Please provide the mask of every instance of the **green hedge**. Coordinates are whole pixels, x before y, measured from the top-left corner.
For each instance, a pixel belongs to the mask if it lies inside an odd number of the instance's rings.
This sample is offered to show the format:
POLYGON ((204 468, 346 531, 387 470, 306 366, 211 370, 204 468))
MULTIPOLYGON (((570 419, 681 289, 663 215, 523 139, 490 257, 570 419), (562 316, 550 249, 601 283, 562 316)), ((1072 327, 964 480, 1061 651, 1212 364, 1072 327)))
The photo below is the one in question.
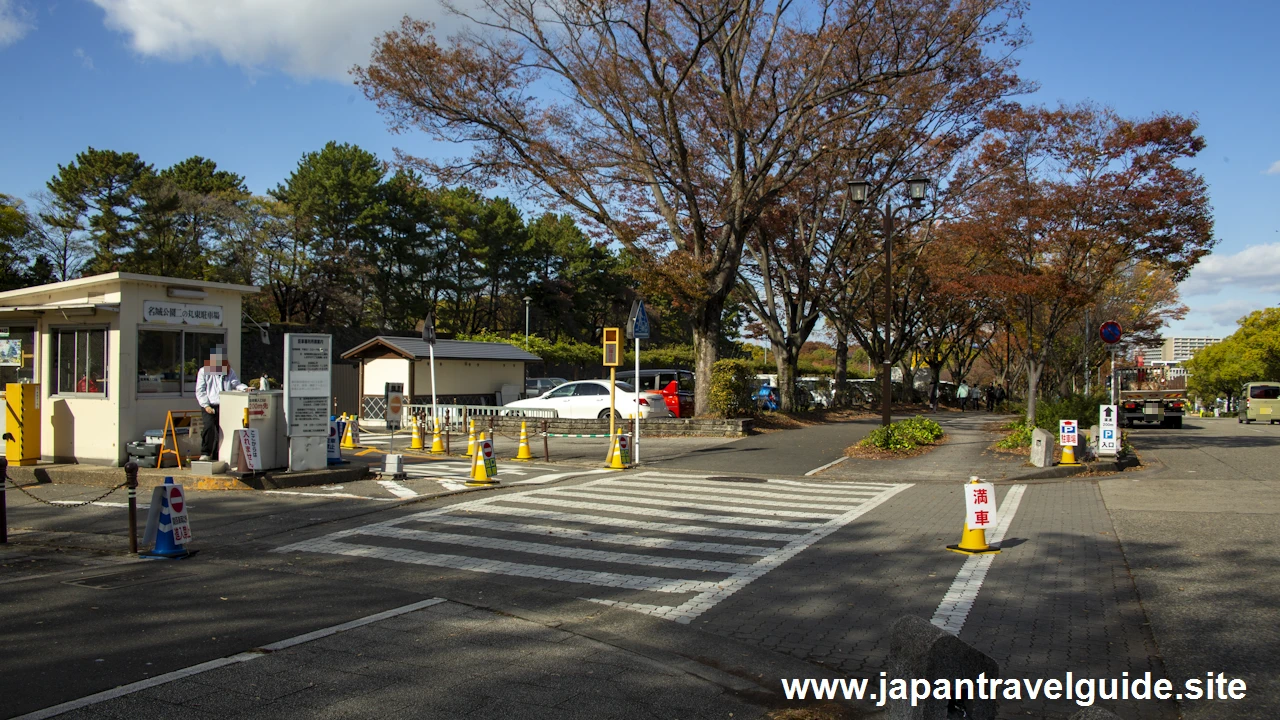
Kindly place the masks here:
POLYGON ((754 373, 750 364, 745 360, 728 359, 716 361, 712 367, 709 403, 711 414, 728 418, 754 415, 755 405, 751 383, 754 373))
POLYGON ((942 439, 944 434, 940 425, 934 421, 923 417, 917 417, 892 423, 887 426, 878 427, 858 444, 861 446, 874 448, 891 452, 905 452, 913 450, 920 446, 933 444, 942 439))

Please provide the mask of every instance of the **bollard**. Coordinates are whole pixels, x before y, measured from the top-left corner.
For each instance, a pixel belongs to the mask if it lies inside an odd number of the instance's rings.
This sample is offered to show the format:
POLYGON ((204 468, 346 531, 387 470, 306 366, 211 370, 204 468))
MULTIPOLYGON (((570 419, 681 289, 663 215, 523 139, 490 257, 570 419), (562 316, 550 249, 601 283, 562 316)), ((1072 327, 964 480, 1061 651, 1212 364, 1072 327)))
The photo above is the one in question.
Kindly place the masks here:
POLYGON ((131 459, 124 467, 128 492, 129 532, 129 545, 131 554, 138 554, 137 537, 137 500, 138 475, 139 467, 137 462, 131 459))
POLYGON ((549 438, 548 434, 549 426, 549 421, 543 419, 542 424, 542 430, 544 442, 544 460, 549 463, 549 438))
POLYGON ((0 544, 7 543, 7 489, 8 479, 7 472, 8 462, 7 458, 3 453, 3 448, 0 448, 0 544))

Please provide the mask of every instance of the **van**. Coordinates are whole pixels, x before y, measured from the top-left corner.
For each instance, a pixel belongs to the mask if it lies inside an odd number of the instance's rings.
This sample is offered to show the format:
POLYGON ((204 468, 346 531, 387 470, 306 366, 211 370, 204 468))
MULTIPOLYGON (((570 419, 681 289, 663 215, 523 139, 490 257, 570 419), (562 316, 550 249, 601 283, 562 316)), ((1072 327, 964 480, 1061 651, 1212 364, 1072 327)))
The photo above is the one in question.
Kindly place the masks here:
POLYGON ((617 380, 631 383, 638 389, 644 391, 654 391, 662 394, 668 407, 676 417, 685 418, 694 416, 694 390, 695 376, 691 371, 676 369, 650 369, 640 371, 638 381, 635 371, 622 371, 617 373, 617 380))
POLYGON ((1239 423, 1251 423, 1257 420, 1267 420, 1270 425, 1280 422, 1280 382, 1253 382, 1245 385, 1242 390, 1241 395, 1244 404, 1239 408, 1237 418, 1239 423))

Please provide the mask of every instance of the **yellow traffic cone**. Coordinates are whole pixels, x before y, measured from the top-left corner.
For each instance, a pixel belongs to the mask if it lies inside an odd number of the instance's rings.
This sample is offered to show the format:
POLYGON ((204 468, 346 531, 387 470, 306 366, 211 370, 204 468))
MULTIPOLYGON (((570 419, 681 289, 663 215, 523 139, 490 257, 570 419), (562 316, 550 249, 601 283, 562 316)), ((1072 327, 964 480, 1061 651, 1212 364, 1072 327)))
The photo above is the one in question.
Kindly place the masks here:
MULTIPOLYGON (((498 484, 498 480, 490 473, 491 469, 485 457, 487 447, 489 455, 492 455, 492 445, 486 441, 483 432, 476 439, 474 452, 472 459, 470 478, 465 484, 469 486, 485 486, 498 484)), ((492 470, 496 470, 496 462, 492 470)))
POLYGON ((945 549, 962 554, 997 554, 1001 552, 1000 548, 987 545, 984 529, 970 529, 966 522, 963 527, 962 538, 958 545, 950 545, 945 549))
POLYGON ((475 429, 475 423, 474 419, 470 419, 467 446, 467 453, 470 457, 475 455, 476 440, 475 429))
POLYGON ((430 451, 430 454, 445 454, 445 449, 442 440, 440 429, 440 420, 438 416, 432 420, 434 420, 434 428, 432 444, 430 451))
POLYGON ((527 428, 527 423, 522 420, 519 439, 519 443, 517 456, 512 460, 519 461, 528 461, 534 459, 531 453, 528 441, 527 428))
MULTIPOLYGON (((988 545, 985 536, 985 530, 981 528, 971 529, 966 522, 963 524, 962 537, 959 545, 950 545, 945 548, 953 552, 970 555, 977 554, 1000 554, 1000 548, 988 545)), ((971 475, 971 483, 980 483, 979 478, 971 475)))
POLYGON ((416 414, 411 417, 411 450, 423 450, 424 448, 422 435, 416 414))
POLYGON ((1061 459, 1059 465, 1064 466, 1077 466, 1081 464, 1076 461, 1075 452, 1075 446, 1067 445, 1063 445, 1061 459))
POLYGON ((619 428, 612 442, 607 463, 608 469, 621 470, 627 469, 627 467, 623 462, 623 455, 621 447, 622 437, 622 430, 619 428))
POLYGON ((341 442, 341 447, 345 449, 353 449, 357 448, 358 438, 357 418, 353 415, 348 417, 345 413, 343 416, 346 422, 345 430, 341 442))

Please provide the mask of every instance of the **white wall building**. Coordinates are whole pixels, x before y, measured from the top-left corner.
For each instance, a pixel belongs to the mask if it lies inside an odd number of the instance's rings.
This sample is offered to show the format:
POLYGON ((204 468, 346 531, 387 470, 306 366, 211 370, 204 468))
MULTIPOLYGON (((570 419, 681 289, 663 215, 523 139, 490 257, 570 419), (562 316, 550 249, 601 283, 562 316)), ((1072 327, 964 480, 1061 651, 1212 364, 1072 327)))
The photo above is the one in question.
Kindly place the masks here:
POLYGON ((126 460, 126 443, 143 439, 145 431, 162 429, 169 410, 199 410, 194 394, 195 375, 215 345, 223 345, 233 368, 240 370, 242 295, 259 292, 257 287, 116 272, 0 293, 0 398, 6 383, 39 383, 41 461, 118 465, 126 460))
MULTIPOLYGON (((525 387, 526 363, 542 362, 538 356, 508 344, 449 340, 438 340, 435 346, 436 397, 439 403, 481 405, 501 405, 519 398, 525 387)), ((432 394, 429 346, 419 338, 378 336, 344 353, 341 358, 358 360, 360 364, 361 409, 360 416, 365 419, 382 419, 385 383, 401 383, 412 404, 430 404, 432 394)))
POLYGON ((1161 359, 1168 362, 1179 362, 1191 358, 1197 350, 1221 342, 1223 338, 1197 337, 1166 337, 1161 348, 1161 359))

